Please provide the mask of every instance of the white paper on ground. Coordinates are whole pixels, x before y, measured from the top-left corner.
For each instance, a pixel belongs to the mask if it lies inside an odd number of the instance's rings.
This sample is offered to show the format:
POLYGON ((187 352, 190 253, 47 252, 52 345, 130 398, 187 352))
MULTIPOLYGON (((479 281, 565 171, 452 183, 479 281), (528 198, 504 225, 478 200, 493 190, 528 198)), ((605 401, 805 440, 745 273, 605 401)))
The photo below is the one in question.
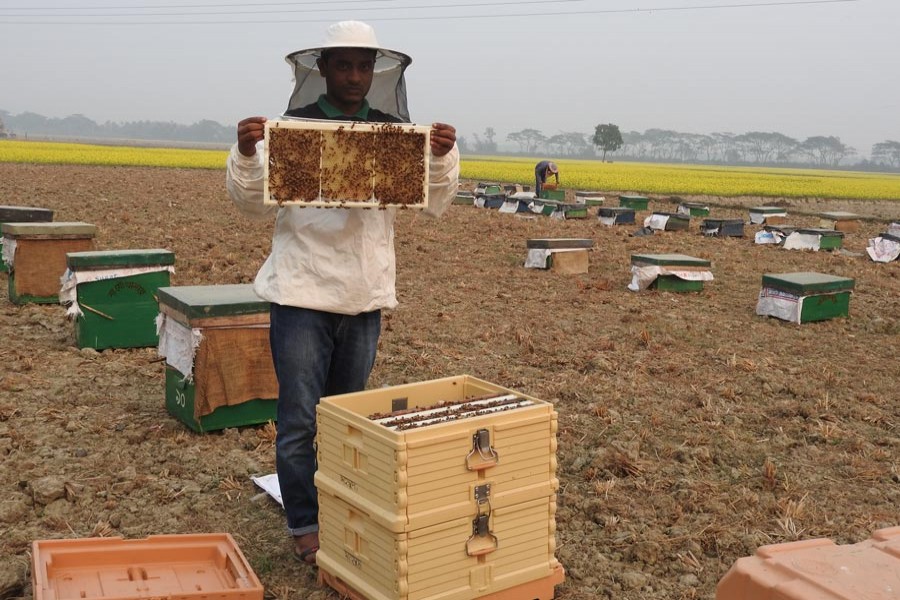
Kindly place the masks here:
POLYGON ((158 355, 166 358, 166 363, 181 373, 188 381, 192 381, 194 357, 203 337, 199 328, 190 328, 169 317, 163 313, 159 313, 156 319, 157 333, 159 337, 158 350, 158 355))
POLYGON ((714 279, 711 271, 705 270, 680 270, 676 267, 670 267, 658 265, 646 265, 644 266, 632 265, 632 271, 633 277, 632 282, 628 285, 628 289, 632 291, 638 291, 646 289, 661 275, 671 275, 687 281, 711 281, 714 279))
POLYGON ((251 480, 259 487, 264 490, 267 494, 277 501, 283 508, 284 506, 279 483, 277 473, 260 476, 251 476, 251 480))
POLYGON ((644 222, 644 226, 656 230, 664 230, 669 217, 668 215, 653 214, 645 218, 644 222))
POLYGON ((794 231, 785 238, 783 247, 790 250, 795 249, 807 249, 817 251, 820 249, 821 236, 817 234, 806 234, 794 231))
POLYGON ((759 294, 756 310, 756 315, 771 316, 787 321, 799 324, 803 301, 806 297, 796 295, 783 291, 771 288, 763 287, 759 294))
POLYGON ((15 238, 5 236, 3 237, 2 252, 2 257, 4 262, 11 267, 13 264, 17 242, 15 238))
POLYGON ((873 261, 886 263, 896 260, 900 257, 900 243, 889 239, 884 238, 878 237, 869 239, 866 251, 873 261))

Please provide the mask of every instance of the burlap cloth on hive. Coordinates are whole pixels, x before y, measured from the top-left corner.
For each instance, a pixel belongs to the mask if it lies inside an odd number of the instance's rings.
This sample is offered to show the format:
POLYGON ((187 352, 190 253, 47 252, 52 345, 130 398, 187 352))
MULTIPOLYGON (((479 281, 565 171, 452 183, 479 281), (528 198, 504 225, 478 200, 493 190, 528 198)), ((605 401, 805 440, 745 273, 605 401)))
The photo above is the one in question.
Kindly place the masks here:
POLYGON ((274 370, 269 341, 269 327, 234 327, 230 328, 204 328, 202 341, 198 347, 193 369, 195 388, 194 417, 198 418, 210 414, 218 408, 224 406, 232 406, 256 399, 278 399, 278 385, 274 370))

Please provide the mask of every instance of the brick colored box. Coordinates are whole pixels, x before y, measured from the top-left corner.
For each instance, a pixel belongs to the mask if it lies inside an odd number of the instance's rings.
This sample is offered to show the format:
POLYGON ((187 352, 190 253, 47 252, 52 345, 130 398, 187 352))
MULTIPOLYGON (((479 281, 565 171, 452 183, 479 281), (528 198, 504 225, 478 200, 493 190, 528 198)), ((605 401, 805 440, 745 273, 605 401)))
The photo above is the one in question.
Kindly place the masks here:
POLYGON ((855 544, 839 545, 828 539, 821 538, 759 547, 753 556, 739 558, 717 585, 715 600, 838 600, 855 599, 888 600, 900 597, 900 586, 897 575, 900 571, 900 526, 876 530, 868 540, 855 544))
POLYGON ((36 222, 31 223, 5 223, 0 227, 4 240, 3 255, 7 257, 10 270, 8 282, 9 298, 14 304, 35 303, 57 304, 59 300, 60 280, 66 270, 66 253, 92 250, 97 226, 80 222, 36 222))
POLYGON ((637 210, 647 210, 648 208, 649 201, 647 197, 632 195, 619 195, 619 204, 621 207, 625 207, 637 210))
POLYGON ((251 284, 161 287, 158 291, 160 319, 160 340, 159 353, 167 359, 165 390, 165 404, 169 413, 197 432, 263 423, 275 419, 278 390, 269 342, 269 303, 257 297, 251 284), (189 365, 180 363, 177 340, 202 336, 189 365))
POLYGON ((855 284, 854 279, 813 272, 798 272, 796 273, 764 274, 756 310, 757 315, 771 316, 797 323, 802 323, 825 320, 849 315, 850 296, 855 284))
POLYGON ((119 537, 47 540, 34 541, 32 545, 32 579, 34 600, 131 600, 146 599, 187 600, 263 600, 263 586, 230 534, 216 534, 153 535, 143 539, 125 540, 119 537))
MULTIPOLYGON (((36 222, 50 222, 53 218, 53 211, 45 208, 4 205, 0 205, 0 227, 5 223, 36 222)), ((2 236, 0 236, 0 272, 8 272, 8 266, 2 255, 2 236)))
MULTIPOLYGON (((68 276, 75 287, 74 299, 81 313, 75 317, 76 344, 81 348, 89 347, 97 349, 116 348, 151 347, 158 344, 155 319, 158 312, 157 289, 170 285, 170 267, 176 262, 172 251, 160 249, 74 252, 67 254, 68 276)), ((67 280, 62 287, 66 290, 67 280)))
POLYGON ((440 599, 473 600, 522 586, 539 586, 563 575, 555 553, 556 469, 556 412, 550 403, 466 375, 323 398, 318 407, 318 470, 315 476, 320 508, 320 548, 316 560, 325 582, 341 585, 370 600, 419 600, 440 599), (434 420, 403 429, 391 427, 397 418, 409 423, 421 416, 434 420), (489 408, 496 398, 507 398, 509 409, 489 408), (445 417, 463 410, 472 410, 465 418, 445 417))

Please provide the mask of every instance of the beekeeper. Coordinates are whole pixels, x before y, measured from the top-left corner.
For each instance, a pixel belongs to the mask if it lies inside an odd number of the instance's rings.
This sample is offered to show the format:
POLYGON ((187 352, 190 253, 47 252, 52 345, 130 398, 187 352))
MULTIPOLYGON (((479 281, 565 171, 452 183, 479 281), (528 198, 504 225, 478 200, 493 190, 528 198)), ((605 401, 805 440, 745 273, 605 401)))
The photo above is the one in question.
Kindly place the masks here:
POLYGON ((559 171, 557 165, 553 162, 547 160, 543 160, 536 164, 535 169, 535 192, 537 197, 540 197, 543 184, 545 184, 549 175, 551 174, 555 176, 557 186, 559 183, 559 171))
MULTIPOLYGON (((237 139, 227 160, 226 190, 240 211, 255 220, 276 217, 271 252, 256 276, 254 289, 260 297, 270 302, 270 343, 278 382, 276 468, 295 556, 302 561, 313 565, 318 547, 318 501, 313 479, 316 468, 314 441, 316 430, 315 408, 321 397, 363 390, 373 366, 381 325, 381 310, 396 307, 394 225, 397 209, 316 209, 293 206, 279 206, 263 204, 263 145, 265 117, 255 116, 238 122, 237 139)), ((294 70, 295 86, 284 115, 307 118, 383 122, 410 122, 404 74, 412 59, 403 53, 381 47, 371 26, 361 22, 346 21, 328 26, 322 44, 287 55, 286 60, 294 70)), ((431 133, 428 215, 440 216, 451 203, 458 187, 459 158, 454 127, 434 122, 431 133)))

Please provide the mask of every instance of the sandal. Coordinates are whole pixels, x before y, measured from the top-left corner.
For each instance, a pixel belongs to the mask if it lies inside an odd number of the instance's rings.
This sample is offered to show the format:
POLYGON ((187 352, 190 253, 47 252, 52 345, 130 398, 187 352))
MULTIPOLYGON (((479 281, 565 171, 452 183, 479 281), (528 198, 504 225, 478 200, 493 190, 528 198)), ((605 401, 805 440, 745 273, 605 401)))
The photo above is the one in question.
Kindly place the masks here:
POLYGON ((294 549, 294 555, 295 559, 302 563, 314 566, 316 563, 316 554, 319 549, 319 545, 313 545, 301 551, 294 549), (309 560, 310 556, 313 559, 309 560))

